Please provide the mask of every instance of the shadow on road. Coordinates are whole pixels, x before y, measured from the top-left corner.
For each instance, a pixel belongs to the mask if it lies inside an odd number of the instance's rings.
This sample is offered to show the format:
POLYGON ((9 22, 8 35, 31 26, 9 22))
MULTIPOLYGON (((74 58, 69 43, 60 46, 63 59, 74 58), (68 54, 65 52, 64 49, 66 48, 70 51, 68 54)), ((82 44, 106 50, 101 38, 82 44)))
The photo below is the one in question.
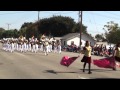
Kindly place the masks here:
MULTIPOLYGON (((112 69, 91 69, 91 71, 100 72, 102 72, 113 71, 112 69)), ((85 71, 88 71, 88 69, 85 69, 85 71)), ((84 69, 79 69, 82 70, 84 69)), ((117 71, 118 71, 118 70, 117 69, 117 71)))
POLYGON ((49 73, 58 74, 53 70, 45 70, 44 74, 45 73, 49 73))
POLYGON ((44 54, 38 53, 30 53, 26 52, 28 53, 23 53, 21 54, 27 55, 38 56, 38 55, 42 56, 46 56, 44 54))
POLYGON ((0 65, 3 65, 3 63, 0 63, 0 65))
POLYGON ((44 74, 45 73, 51 73, 55 74, 60 73, 80 73, 78 72, 70 72, 72 71, 68 72, 64 71, 59 71, 49 70, 45 70, 44 74))

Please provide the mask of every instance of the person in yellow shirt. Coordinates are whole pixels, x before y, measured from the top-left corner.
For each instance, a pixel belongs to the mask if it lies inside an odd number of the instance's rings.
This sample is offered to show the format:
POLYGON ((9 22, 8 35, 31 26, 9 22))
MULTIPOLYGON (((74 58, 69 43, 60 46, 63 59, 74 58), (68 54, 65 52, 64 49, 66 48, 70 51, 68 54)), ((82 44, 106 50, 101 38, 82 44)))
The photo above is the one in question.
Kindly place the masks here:
POLYGON ((88 64, 89 71, 88 74, 89 74, 93 73, 91 71, 91 53, 92 47, 91 49, 90 43, 91 42, 87 41, 86 41, 84 49, 83 47, 84 56, 81 62, 84 62, 83 68, 83 72, 85 72, 85 69, 87 62, 88 64))
MULTIPOLYGON (((114 60, 118 62, 120 62, 120 44, 119 42, 116 46, 115 50, 113 54, 114 60)), ((112 69, 115 70, 116 70, 116 66, 112 69)))

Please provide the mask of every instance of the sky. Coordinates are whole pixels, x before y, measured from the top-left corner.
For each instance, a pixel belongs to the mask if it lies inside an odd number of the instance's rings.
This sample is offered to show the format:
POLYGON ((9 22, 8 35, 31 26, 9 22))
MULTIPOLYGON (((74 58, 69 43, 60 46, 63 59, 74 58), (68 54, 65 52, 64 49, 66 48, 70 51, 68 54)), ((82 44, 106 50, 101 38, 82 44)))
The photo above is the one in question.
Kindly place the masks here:
MULTIPOLYGON (((93 36, 97 35, 95 34, 100 34, 106 32, 103 29, 104 25, 108 24, 107 23, 107 22, 114 21, 114 22, 119 24, 120 26, 120 11, 83 11, 83 16, 82 25, 83 23, 86 27, 87 25, 87 32, 93 36)), ((34 22, 38 20, 38 11, 0 11, 0 27, 5 28, 3 29, 8 29, 8 23, 9 25, 9 29, 17 29, 19 30, 21 26, 24 22, 34 22)), ((58 16, 56 15, 67 16, 73 18, 75 22, 78 22, 79 20, 78 12, 80 11, 40 11, 39 17, 40 19, 52 17, 54 15, 58 16)))

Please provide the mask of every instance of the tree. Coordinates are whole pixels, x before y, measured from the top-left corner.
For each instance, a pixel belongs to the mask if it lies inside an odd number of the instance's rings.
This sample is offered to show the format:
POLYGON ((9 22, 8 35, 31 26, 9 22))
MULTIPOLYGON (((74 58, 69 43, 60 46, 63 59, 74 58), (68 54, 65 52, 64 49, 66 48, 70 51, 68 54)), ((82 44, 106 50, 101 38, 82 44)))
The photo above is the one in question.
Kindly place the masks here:
POLYGON ((118 43, 120 39, 119 34, 120 36, 119 32, 120 34, 120 28, 117 23, 115 23, 113 21, 107 22, 107 25, 106 26, 105 24, 103 29, 105 30, 105 36, 108 42, 110 43, 114 43, 114 44, 118 43))
POLYGON ((0 28, 0 39, 2 39, 2 35, 5 30, 4 28, 0 28))
MULTIPOLYGON (((39 38, 40 33, 41 34, 45 34, 49 36, 59 37, 69 33, 73 33, 78 32, 80 31, 80 27, 79 23, 76 23, 71 17, 57 16, 53 16, 53 17, 41 19, 38 23, 38 21, 34 23, 32 23, 29 25, 25 23, 22 25, 20 30, 22 35, 24 35, 26 33, 27 38, 29 38, 34 35, 35 37, 39 38), (27 27, 26 30, 24 30, 25 26, 27 27), (38 24, 39 22, 39 26, 38 24)), ((87 27, 83 25, 83 31, 81 32, 87 33, 87 27)))
MULTIPOLYGON (((72 31, 73 32, 80 32, 80 23, 76 23, 73 28, 72 31)), ((89 33, 87 31, 87 27, 83 25, 82 26, 82 32, 85 33, 89 33)))
POLYGON ((28 33, 27 35, 27 30, 29 29, 26 29, 32 25, 34 24, 31 22, 25 22, 21 27, 19 31, 20 31, 19 34, 25 37, 27 37, 28 33))
POLYGON ((4 28, 0 28, 0 32, 2 32, 6 30, 4 28))
POLYGON ((98 42, 99 41, 103 39, 103 36, 99 34, 97 34, 96 36, 95 34, 95 38, 98 42))
POLYGON ((21 27, 20 29, 25 28, 33 24, 32 22, 25 22, 21 27))
POLYGON ((110 21, 109 23, 108 21, 106 26, 105 24, 103 29, 106 31, 106 30, 110 33, 117 31, 119 29, 118 24, 113 22, 114 21, 110 21))
POLYGON ((41 33, 46 33, 46 35, 52 34, 54 36, 61 36, 68 33, 72 32, 72 28, 73 28, 75 24, 74 19, 73 19, 70 17, 57 16, 53 16, 53 17, 42 19, 40 23, 40 28, 39 29, 41 33))
POLYGON ((107 35, 107 37, 109 41, 109 43, 114 43, 115 44, 119 42, 120 42, 120 30, 115 31, 117 32, 112 32, 112 33, 107 35))
POLYGON ((14 36, 14 38, 18 38, 19 36, 18 30, 16 29, 13 30, 14 36))

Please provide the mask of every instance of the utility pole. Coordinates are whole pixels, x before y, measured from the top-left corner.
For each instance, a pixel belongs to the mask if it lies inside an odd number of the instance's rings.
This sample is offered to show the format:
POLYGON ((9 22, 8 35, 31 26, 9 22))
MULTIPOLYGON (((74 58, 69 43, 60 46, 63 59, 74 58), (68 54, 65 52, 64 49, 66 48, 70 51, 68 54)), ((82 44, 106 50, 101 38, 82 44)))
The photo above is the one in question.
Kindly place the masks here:
POLYGON ((40 20, 39 22, 40 18, 39 17, 40 11, 38 11, 38 24, 37 33, 37 37, 38 39, 39 29, 39 24, 40 20))
POLYGON ((8 23, 7 22, 8 28, 9 31, 9 25, 12 25, 8 23))
POLYGON ((80 25, 80 49, 81 51, 81 47, 82 43, 81 41, 82 35, 82 11, 79 11, 79 17, 80 23, 79 21, 80 25))
POLYGON ((38 11, 38 20, 39 22, 39 17, 40 11, 38 11))
POLYGON ((27 27, 25 27, 25 38, 27 38, 26 34, 27 30, 26 32, 27 27))

